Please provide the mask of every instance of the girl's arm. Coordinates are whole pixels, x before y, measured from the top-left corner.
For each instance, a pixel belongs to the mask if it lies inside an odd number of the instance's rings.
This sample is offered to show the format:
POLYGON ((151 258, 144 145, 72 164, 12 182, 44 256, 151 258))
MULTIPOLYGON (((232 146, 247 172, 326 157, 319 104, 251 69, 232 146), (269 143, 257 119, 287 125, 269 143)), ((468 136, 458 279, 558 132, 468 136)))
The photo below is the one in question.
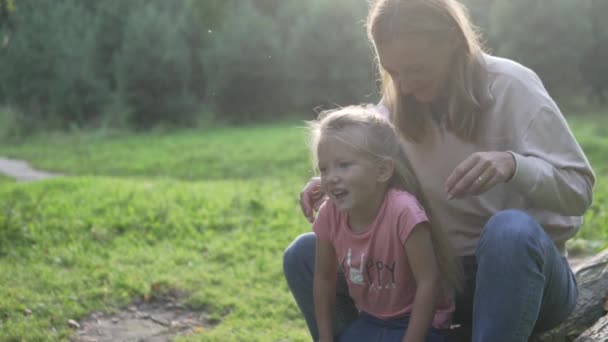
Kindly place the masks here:
POLYGON ((332 325, 335 313, 336 286, 337 276, 337 258, 332 244, 328 240, 317 239, 316 246, 315 268, 313 293, 314 297, 315 312, 316 320, 319 332, 319 342, 333 342, 333 329, 332 325))
POLYGON ((414 228, 404 245, 411 269, 417 284, 417 288, 409 323, 403 342, 423 342, 429 332, 435 312, 436 300, 439 293, 440 285, 440 277, 432 242, 431 241, 431 228, 428 223, 421 223, 414 228))

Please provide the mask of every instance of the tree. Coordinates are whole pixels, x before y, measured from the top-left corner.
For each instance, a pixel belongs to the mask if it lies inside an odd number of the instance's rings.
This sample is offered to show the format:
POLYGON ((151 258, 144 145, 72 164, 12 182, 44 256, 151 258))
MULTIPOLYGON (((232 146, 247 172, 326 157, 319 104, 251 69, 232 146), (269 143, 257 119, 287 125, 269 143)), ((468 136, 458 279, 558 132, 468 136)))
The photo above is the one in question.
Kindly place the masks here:
POLYGON ((591 89, 591 99, 597 101, 602 104, 608 102, 606 92, 608 89, 608 64, 605 62, 608 61, 608 24, 604 19, 605 14, 608 13, 608 2, 603 0, 591 0, 591 4, 589 7, 589 14, 591 25, 591 37, 592 45, 583 53, 580 69, 582 76, 586 83, 591 89))
POLYGON ((490 36, 499 43, 496 49, 497 54, 515 59, 536 71, 549 88, 570 90, 580 85, 579 68, 582 56, 581 52, 588 49, 590 42, 590 26, 586 9, 588 2, 584 2, 565 0, 513 0, 509 1, 496 1, 490 15, 491 26, 490 31, 490 36))
POLYGON ((290 101, 296 108, 309 111, 314 107, 321 105, 326 106, 345 105, 360 102, 372 102, 377 100, 374 80, 375 70, 373 63, 371 47, 367 41, 366 32, 363 23, 366 16, 367 7, 365 2, 354 3, 350 0, 337 0, 329 2, 322 0, 310 0, 304 4, 295 2, 284 5, 278 19, 281 25, 290 31, 285 44, 286 75, 290 90, 289 95, 290 101))
POLYGON ((207 73, 207 83, 206 102, 214 104, 217 111, 222 113, 221 117, 229 121, 248 121, 258 118, 273 116, 280 112, 285 95, 282 80, 284 69, 283 64, 280 34, 275 21, 262 13, 248 0, 241 0, 226 15, 221 29, 209 33, 207 48, 202 56, 204 67, 207 73))
POLYGON ((96 28, 96 19, 76 0, 20 0, 19 5, 11 15, 14 28, 9 44, 3 48, 3 52, 0 56, 0 91, 2 102, 17 106, 24 112, 30 123, 45 122, 47 126, 66 127, 70 124, 84 125, 90 119, 98 114, 98 109, 106 99, 107 86, 97 78, 94 71, 95 49, 94 35, 96 28))
POLYGON ((193 19, 184 2, 170 2, 158 0, 143 2, 140 8, 129 13, 125 26, 122 44, 115 57, 115 74, 117 78, 119 96, 131 110, 130 122, 137 127, 147 127, 162 123, 185 125, 191 124, 196 120, 195 115, 198 111, 201 96, 195 87, 193 80, 195 66, 199 61, 193 59, 192 49, 200 48, 189 39, 189 32, 201 29, 193 19))

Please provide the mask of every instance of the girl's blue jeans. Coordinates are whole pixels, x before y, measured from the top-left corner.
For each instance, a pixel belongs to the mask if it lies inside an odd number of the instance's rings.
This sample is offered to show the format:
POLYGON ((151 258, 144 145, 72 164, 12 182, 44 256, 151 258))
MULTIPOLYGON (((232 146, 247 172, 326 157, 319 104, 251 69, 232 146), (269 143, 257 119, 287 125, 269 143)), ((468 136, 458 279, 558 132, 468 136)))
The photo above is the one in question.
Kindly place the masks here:
MULTIPOLYGON (((334 340, 338 342, 402 342, 404 336, 409 323, 409 317, 404 317, 389 319, 380 319, 363 312, 334 340)), ((449 342, 448 332, 443 330, 430 329, 425 342, 449 342)))
MULTIPOLYGON (((454 332, 459 341, 525 342, 535 333, 547 330, 564 320, 573 309, 578 295, 575 278, 567 262, 541 227, 530 215, 518 210, 506 210, 493 215, 485 225, 474 256, 463 257, 466 282, 464 293, 457 295, 454 323, 462 326, 454 332)), ((314 268, 315 238, 314 232, 298 236, 284 253, 283 268, 288 285, 305 319, 312 337, 316 341, 318 334, 315 320, 312 288, 314 268)), ((339 273, 337 293, 335 327, 337 336, 356 320, 359 315, 349 296, 345 281, 339 273)))

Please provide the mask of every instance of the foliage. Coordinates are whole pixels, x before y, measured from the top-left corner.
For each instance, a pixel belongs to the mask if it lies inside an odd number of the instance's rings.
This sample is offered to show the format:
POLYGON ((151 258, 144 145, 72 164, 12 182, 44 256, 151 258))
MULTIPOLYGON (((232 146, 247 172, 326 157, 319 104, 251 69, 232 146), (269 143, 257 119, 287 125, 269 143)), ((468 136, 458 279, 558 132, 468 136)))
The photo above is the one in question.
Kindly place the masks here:
POLYGON ((10 14, 11 16, 15 9, 15 5, 14 0, 0 0, 0 26, 9 25, 11 24, 9 22, 10 14))
POLYGON ((0 106, 0 140, 5 141, 14 141, 18 140, 25 135, 24 128, 24 115, 20 112, 9 106, 0 106))
POLYGON ((582 57, 581 68, 581 75, 590 88, 590 98, 602 104, 608 103, 608 64, 604 61, 608 60, 608 26, 604 19, 605 13, 608 13, 608 2, 601 0, 591 0, 591 4, 588 8, 591 18, 592 44, 584 53, 582 57))
POLYGON ((137 127, 148 127, 163 122, 185 126, 193 123, 193 116, 197 111, 201 95, 197 93, 193 76, 195 68, 194 63, 197 63, 195 51, 201 45, 189 38, 190 33, 200 30, 194 23, 189 15, 188 9, 182 6, 182 2, 169 2, 160 0, 143 3, 127 17, 122 45, 115 57, 116 75, 118 75, 118 90, 132 112, 131 122, 137 127))
POLYGON ((13 105, 27 115, 26 122, 29 126, 37 127, 40 123, 53 127, 67 127, 71 124, 82 125, 96 116, 98 107, 106 100, 107 86, 96 77, 93 66, 95 41, 91 27, 95 27, 96 20, 79 1, 71 0, 54 1, 50 0, 21 0, 11 17, 15 28, 10 37, 10 43, 0 55, 0 95, 3 103, 13 105))
POLYGON ((312 0, 304 7, 298 2, 285 3, 277 16, 281 27, 289 28, 285 46, 289 89, 288 96, 294 107, 308 109, 320 106, 333 107, 337 104, 342 106, 363 101, 370 102, 377 101, 374 79, 376 74, 372 56, 372 51, 367 39, 362 20, 366 15, 367 6, 353 5, 351 0, 338 0, 334 1, 312 0))
POLYGON ((524 0, 513 0, 511 1, 496 1, 490 16, 493 25, 490 34, 496 37, 500 37, 500 41, 496 47, 496 54, 511 57, 524 63, 538 73, 541 78, 550 86, 555 88, 562 85, 566 86, 577 79, 581 62, 581 51, 588 51, 591 41, 591 28, 588 20, 582 20, 588 12, 585 3, 574 2, 567 0, 540 0, 532 2, 524 0), (514 26, 514 18, 519 18, 514 26))
MULTIPOLYGON (((301 2, 273 0, 215 0, 201 1, 129 0, 80 1, 74 0, 0 0, 0 105, 10 106, 23 115, 19 122, 22 133, 42 129, 59 129, 107 127, 137 129, 168 126, 189 127, 208 124, 211 119, 238 123, 289 117, 293 112, 312 116, 314 108, 377 101, 375 72, 363 25, 368 5, 366 0, 313 0, 301 2)), ((553 94, 589 95, 593 101, 606 102, 608 85, 608 68, 604 62, 608 57, 608 22, 602 18, 608 8, 605 0, 540 0, 533 2, 522 0, 462 0, 468 7, 474 20, 478 24, 490 51, 501 56, 512 58, 536 71, 553 94)))
POLYGON ((212 31, 209 35, 209 48, 203 56, 210 86, 207 98, 216 104, 219 111, 223 113, 222 119, 227 119, 231 121, 252 119, 253 115, 262 116, 270 111, 280 100, 285 95, 281 92, 282 86, 280 77, 281 71, 279 29, 273 20, 257 10, 249 0, 239 1, 233 9, 226 14, 224 24, 221 31, 212 31))

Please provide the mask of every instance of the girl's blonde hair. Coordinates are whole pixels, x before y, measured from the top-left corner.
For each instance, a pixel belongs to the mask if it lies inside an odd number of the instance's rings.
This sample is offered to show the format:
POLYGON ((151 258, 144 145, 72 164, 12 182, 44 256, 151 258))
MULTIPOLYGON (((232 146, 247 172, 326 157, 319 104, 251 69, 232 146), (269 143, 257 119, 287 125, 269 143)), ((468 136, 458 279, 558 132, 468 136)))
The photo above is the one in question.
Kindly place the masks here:
POLYGON ((416 197, 425 210, 431 225, 431 236, 435 254, 442 277, 451 288, 462 290, 462 271, 460 265, 444 232, 436 223, 429 206, 423 194, 419 183, 407 158, 398 134, 391 123, 380 114, 370 109, 360 106, 350 106, 339 109, 322 112, 316 121, 309 122, 310 138, 310 145, 313 158, 313 166, 317 168, 317 149, 321 139, 329 137, 339 140, 353 147, 356 151, 361 152, 373 161, 390 160, 394 165, 394 172, 388 183, 389 187, 407 191, 416 197))
POLYGON ((414 33, 424 35, 438 44, 446 44, 455 33, 461 41, 453 55, 451 63, 451 71, 448 77, 448 114, 446 122, 446 128, 465 141, 474 141, 482 110, 480 102, 475 92, 475 75, 483 71, 481 58, 482 48, 478 34, 470 20, 466 8, 456 0, 376 0, 371 3, 366 25, 368 37, 376 52, 376 63, 380 74, 381 88, 384 104, 390 109, 392 121, 406 138, 418 142, 423 139, 430 115, 421 115, 429 111, 428 106, 418 102, 413 96, 403 96, 389 74, 378 62, 377 45, 398 40, 406 33, 414 33))

